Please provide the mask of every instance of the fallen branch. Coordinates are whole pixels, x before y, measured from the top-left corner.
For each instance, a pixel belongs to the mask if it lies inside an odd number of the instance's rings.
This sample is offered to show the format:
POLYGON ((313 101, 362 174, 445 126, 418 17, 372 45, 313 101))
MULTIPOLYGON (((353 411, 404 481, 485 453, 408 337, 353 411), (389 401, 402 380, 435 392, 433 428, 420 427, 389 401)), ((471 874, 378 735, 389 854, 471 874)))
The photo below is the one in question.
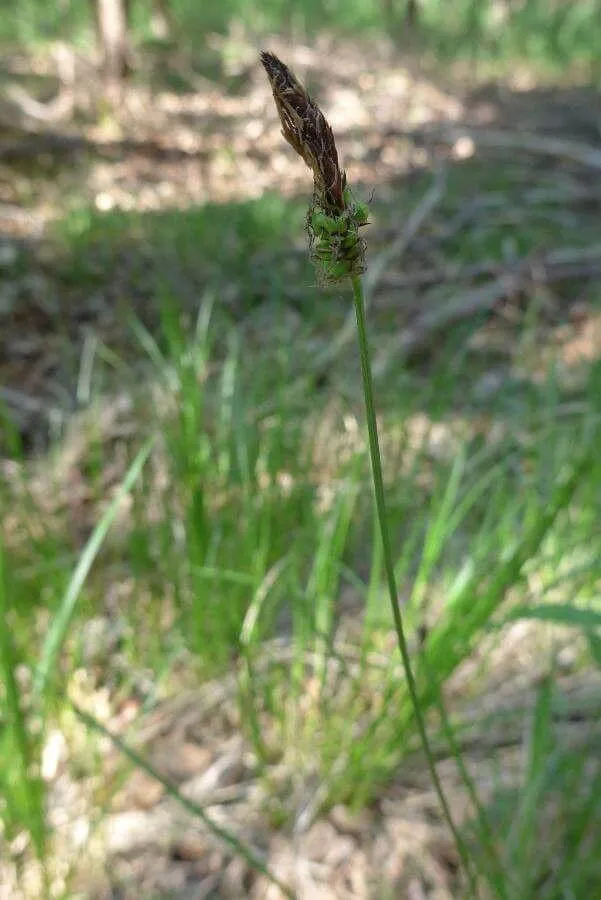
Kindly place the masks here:
MULTIPOLYGON (((448 282, 468 281, 483 276, 499 277, 515 273, 517 269, 529 270, 533 264, 533 258, 529 257, 508 268, 507 263, 494 260, 487 260, 469 265, 453 264, 439 268, 423 269, 405 274, 393 273, 382 276, 381 283, 382 288, 401 289, 433 285, 448 282)), ((562 248, 549 253, 537 263, 544 267, 544 282, 549 283, 559 281, 565 278, 595 276, 599 275, 601 267, 601 244, 585 248, 562 248)))
POLYGON ((364 279, 364 290, 368 300, 371 298, 387 267, 393 261, 397 263, 431 214, 441 201, 444 195, 445 179, 444 169, 438 168, 432 185, 409 216, 394 240, 371 261, 364 279))
POLYGON ((583 166, 597 170, 601 170, 601 150, 585 143, 525 132, 509 132, 459 125, 446 125, 415 129, 411 131, 400 129, 387 129, 386 137, 394 136, 398 137, 402 136, 411 140, 432 139, 455 145, 462 138, 470 138, 475 145, 491 149, 508 150, 558 158, 571 161, 583 166))
POLYGON ((590 260, 601 265, 601 244, 583 248, 560 248, 535 261, 531 258, 520 261, 512 272, 506 272, 490 283, 455 295, 443 305, 434 306, 423 314, 414 325, 393 339, 385 351, 381 353, 374 366, 374 372, 377 377, 384 375, 395 357, 412 354, 429 342, 435 333, 477 313, 490 311, 498 302, 519 290, 535 264, 537 269, 537 280, 548 283, 563 276, 560 267, 590 260), (553 267, 558 267, 560 271, 553 272, 553 267))

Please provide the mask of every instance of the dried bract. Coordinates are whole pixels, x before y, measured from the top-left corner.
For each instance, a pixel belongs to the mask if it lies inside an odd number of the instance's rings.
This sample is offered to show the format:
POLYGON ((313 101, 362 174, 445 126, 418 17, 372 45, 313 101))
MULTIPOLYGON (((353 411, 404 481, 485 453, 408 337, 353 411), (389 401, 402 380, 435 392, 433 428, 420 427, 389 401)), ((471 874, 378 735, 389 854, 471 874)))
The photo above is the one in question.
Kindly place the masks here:
POLYGON ((313 173, 315 194, 315 201, 328 215, 339 215, 345 210, 344 190, 346 183, 345 173, 340 169, 337 150, 332 130, 324 115, 288 67, 274 54, 262 51, 261 60, 269 78, 282 126, 283 137, 304 160, 313 173))
POLYGON ((359 235, 359 228, 367 224, 368 210, 364 203, 353 202, 350 190, 346 185, 346 175, 340 167, 336 145, 332 129, 320 109, 287 66, 274 54, 263 51, 261 61, 268 75, 282 127, 283 136, 313 172, 314 186, 313 203, 307 216, 310 250, 321 283, 337 282, 349 276, 356 276, 365 271, 365 243, 359 235))

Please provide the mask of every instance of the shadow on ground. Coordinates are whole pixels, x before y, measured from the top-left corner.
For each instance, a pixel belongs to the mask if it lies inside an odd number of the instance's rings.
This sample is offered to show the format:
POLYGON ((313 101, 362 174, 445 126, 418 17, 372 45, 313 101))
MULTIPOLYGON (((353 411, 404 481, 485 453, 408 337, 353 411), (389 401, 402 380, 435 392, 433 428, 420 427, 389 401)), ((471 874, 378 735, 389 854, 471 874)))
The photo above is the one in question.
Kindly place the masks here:
MULTIPOLYGON (((213 292, 223 324, 236 325, 259 319, 261 336, 248 349, 253 353, 270 340, 270 323, 292 311, 299 325, 296 333, 332 339, 346 319, 346 300, 335 293, 323 295, 315 289, 305 250, 304 212, 310 191, 309 175, 282 143, 269 89, 258 66, 243 65, 235 91, 203 76, 193 89, 150 90, 139 80, 130 87, 121 112, 99 121, 96 114, 40 133, 5 132, 0 143, 0 162, 9 178, 3 188, 0 374, 4 401, 25 447, 44 447, 47 438, 33 433, 57 409, 67 413, 78 407, 78 378, 91 339, 130 363, 139 355, 130 327, 133 315, 161 342, 161 308, 172 303, 191 323, 202 298, 213 292)), ((592 87, 516 90, 491 84, 447 90, 444 77, 421 76, 417 59, 400 60, 392 46, 386 44, 368 76, 352 42, 342 45, 335 59, 327 42, 313 51, 287 50, 331 117, 349 175, 365 197, 373 191, 370 258, 378 266, 388 252, 375 288, 371 327, 389 379, 410 361, 414 372, 427 379, 450 336, 455 349, 468 338, 474 377, 488 403, 491 385, 503 382, 520 324, 534 319, 572 345, 580 340, 583 360, 596 358, 596 312, 600 298, 601 250, 598 131, 599 94, 592 87), (446 173, 439 187, 433 186, 434 170, 446 173)), ((86 110, 85 85, 75 107, 86 110)))

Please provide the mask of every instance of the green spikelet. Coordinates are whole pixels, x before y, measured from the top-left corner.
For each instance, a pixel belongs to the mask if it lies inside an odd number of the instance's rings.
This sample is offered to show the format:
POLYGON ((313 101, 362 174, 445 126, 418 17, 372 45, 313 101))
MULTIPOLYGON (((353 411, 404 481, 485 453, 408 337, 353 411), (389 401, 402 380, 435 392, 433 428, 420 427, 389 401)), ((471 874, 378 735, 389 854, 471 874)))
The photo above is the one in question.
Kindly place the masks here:
POLYGON ((345 188, 343 195, 346 209, 339 215, 330 215, 321 208, 317 195, 307 217, 307 227, 311 256, 316 268, 319 282, 324 285, 335 283, 345 278, 362 274, 366 268, 365 259, 366 245, 359 232, 360 228, 368 223, 368 206, 361 202, 353 202, 349 188, 345 188))

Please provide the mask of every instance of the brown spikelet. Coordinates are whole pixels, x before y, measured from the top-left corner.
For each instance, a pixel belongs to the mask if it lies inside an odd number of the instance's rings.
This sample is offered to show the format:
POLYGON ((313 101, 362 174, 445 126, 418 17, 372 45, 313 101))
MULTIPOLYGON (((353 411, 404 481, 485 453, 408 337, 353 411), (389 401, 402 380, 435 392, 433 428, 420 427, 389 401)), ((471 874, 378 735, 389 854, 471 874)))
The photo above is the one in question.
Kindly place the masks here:
POLYGON ((329 215, 340 215, 345 211, 346 205, 343 194, 346 183, 345 173, 340 168, 333 132, 324 115, 287 66, 273 53, 262 51, 261 61, 268 75, 282 126, 283 136, 313 172, 314 179, 315 201, 329 215))

